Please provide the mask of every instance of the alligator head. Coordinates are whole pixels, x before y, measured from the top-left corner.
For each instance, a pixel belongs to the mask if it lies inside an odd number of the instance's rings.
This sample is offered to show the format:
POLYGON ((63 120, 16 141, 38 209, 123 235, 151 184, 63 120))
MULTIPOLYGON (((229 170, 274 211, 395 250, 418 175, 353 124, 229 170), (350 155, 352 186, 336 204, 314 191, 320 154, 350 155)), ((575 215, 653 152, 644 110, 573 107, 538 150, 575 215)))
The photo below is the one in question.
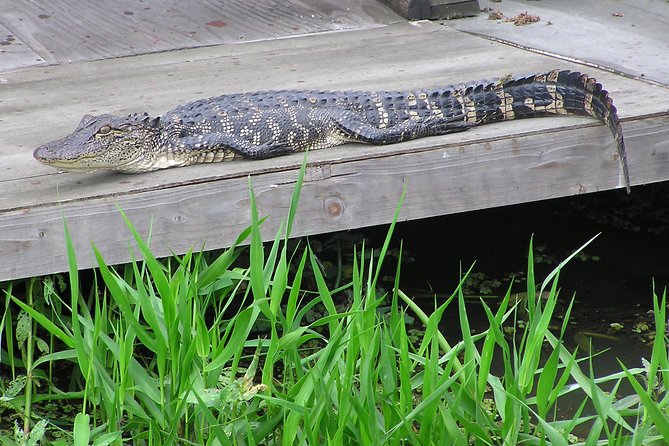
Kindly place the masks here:
POLYGON ((69 135, 41 146, 34 150, 33 155, 37 160, 47 165, 66 171, 90 171, 98 169, 106 169, 124 172, 134 172, 152 170, 160 155, 158 149, 160 134, 160 118, 151 118, 146 114, 135 114, 124 117, 104 114, 99 116, 85 115, 74 132, 69 135))

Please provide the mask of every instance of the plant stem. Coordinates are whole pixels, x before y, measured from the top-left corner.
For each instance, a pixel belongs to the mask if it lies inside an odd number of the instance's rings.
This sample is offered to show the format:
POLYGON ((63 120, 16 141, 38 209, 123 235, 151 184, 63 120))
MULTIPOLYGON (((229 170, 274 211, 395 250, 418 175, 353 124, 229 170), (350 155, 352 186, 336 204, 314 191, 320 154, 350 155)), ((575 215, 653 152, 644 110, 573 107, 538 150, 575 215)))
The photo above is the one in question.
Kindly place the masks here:
MULTIPOLYGON (((398 295, 404 302, 418 317, 424 325, 428 325, 428 317, 419 306, 414 303, 412 299, 399 289, 397 289, 398 295)), ((442 333, 438 331, 437 334, 437 340, 442 350, 446 353, 450 352, 452 348, 442 333)), ((453 361, 453 368, 454 372, 458 372, 462 367, 462 365, 458 358, 454 356, 453 361)), ((467 378, 467 377, 461 375, 458 379, 463 385, 467 378)))
MULTIPOLYGON (((30 429, 32 394, 33 387, 32 380, 33 357, 34 347, 33 342, 34 326, 32 322, 32 318, 30 318, 30 329, 29 329, 26 341, 26 354, 25 361, 26 375, 25 394, 24 421, 23 434, 25 439, 27 439, 30 433, 30 429)), ((31 278, 28 283, 27 298, 27 305, 32 307, 34 302, 33 297, 33 288, 36 278, 31 278)))

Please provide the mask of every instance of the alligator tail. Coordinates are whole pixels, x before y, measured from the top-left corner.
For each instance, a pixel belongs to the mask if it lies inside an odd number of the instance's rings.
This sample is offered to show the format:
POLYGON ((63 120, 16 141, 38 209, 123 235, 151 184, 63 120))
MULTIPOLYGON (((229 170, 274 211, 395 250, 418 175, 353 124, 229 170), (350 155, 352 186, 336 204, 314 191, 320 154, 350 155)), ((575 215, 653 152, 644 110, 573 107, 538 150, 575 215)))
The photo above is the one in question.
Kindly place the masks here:
MULTIPOLYGON (((572 114, 592 116, 608 126, 616 142, 618 156, 623 170, 623 180, 628 193, 630 189, 630 180, 622 128, 613 102, 600 83, 588 75, 577 72, 554 70, 546 73, 517 78, 508 77, 487 85, 486 91, 490 87, 496 95, 497 110, 476 116, 479 123, 532 117, 549 114, 572 114)), ((467 96, 475 100, 477 92, 473 91, 467 96)))

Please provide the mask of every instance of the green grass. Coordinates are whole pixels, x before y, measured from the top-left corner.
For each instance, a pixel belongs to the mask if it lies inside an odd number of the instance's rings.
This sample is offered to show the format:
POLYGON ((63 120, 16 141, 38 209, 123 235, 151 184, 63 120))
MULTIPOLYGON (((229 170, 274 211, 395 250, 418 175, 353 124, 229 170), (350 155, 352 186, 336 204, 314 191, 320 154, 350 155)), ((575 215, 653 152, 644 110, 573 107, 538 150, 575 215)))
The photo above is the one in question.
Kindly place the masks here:
POLYGON ((495 309, 482 302, 490 328, 472 335, 462 287, 470 271, 465 272, 453 293, 426 312, 401 290, 401 250, 395 271, 393 291, 381 292, 379 282, 393 232, 393 224, 379 253, 363 245, 354 255, 351 281, 331 289, 308 242, 302 250, 289 251, 288 243, 298 204, 303 166, 287 217, 273 243, 263 244, 260 237, 261 222, 250 182, 251 225, 231 247, 215 258, 193 252, 159 261, 126 218, 142 258, 117 268, 106 264, 103 253, 94 248, 98 266, 90 292, 83 293, 71 240, 67 237, 70 272, 63 284, 52 278, 26 280, 26 287, 8 285, 4 294, 5 308, 0 321, 0 413, 3 429, 0 444, 87 444, 308 445, 322 444, 349 445, 472 445, 663 444, 669 433, 666 385, 669 373, 665 326, 666 292, 655 296, 655 340, 651 358, 640 369, 622 366, 619 373, 596 377, 588 357, 565 348, 562 342, 570 312, 559 322, 554 315, 560 292, 558 281, 563 266, 590 242, 585 243, 541 282, 535 277, 532 242, 528 250, 527 299, 516 304, 509 289, 495 309), (461 338, 450 344, 439 329, 444 313, 459 312, 461 338), (559 404, 567 397, 583 402, 566 420, 559 416, 559 404), (242 250, 248 251, 249 267, 240 268, 235 261, 242 250), (63 408, 76 406, 76 413, 62 414, 63 408), (626 382, 633 390, 625 395, 621 389, 626 382))

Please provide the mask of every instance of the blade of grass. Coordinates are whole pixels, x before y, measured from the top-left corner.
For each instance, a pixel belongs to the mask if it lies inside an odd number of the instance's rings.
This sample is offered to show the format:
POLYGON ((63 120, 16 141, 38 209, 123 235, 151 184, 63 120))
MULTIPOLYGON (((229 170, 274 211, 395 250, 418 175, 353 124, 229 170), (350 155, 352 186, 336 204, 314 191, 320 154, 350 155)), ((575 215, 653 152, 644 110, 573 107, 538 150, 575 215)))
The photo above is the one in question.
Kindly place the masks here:
POLYGON ((409 428, 408 424, 418 417, 426 407, 431 405, 436 401, 441 398, 446 391, 451 387, 456 380, 460 380, 460 376, 462 373, 462 368, 450 376, 443 375, 444 380, 435 388, 433 392, 424 399, 400 422, 387 431, 380 439, 380 444, 384 444, 397 430, 405 426, 409 428))
POLYGON ((641 400, 644 409, 653 421, 657 429, 665 439, 669 439, 669 418, 667 418, 656 402, 654 402, 647 392, 634 376, 629 371, 620 360, 619 363, 625 374, 628 380, 641 400))

